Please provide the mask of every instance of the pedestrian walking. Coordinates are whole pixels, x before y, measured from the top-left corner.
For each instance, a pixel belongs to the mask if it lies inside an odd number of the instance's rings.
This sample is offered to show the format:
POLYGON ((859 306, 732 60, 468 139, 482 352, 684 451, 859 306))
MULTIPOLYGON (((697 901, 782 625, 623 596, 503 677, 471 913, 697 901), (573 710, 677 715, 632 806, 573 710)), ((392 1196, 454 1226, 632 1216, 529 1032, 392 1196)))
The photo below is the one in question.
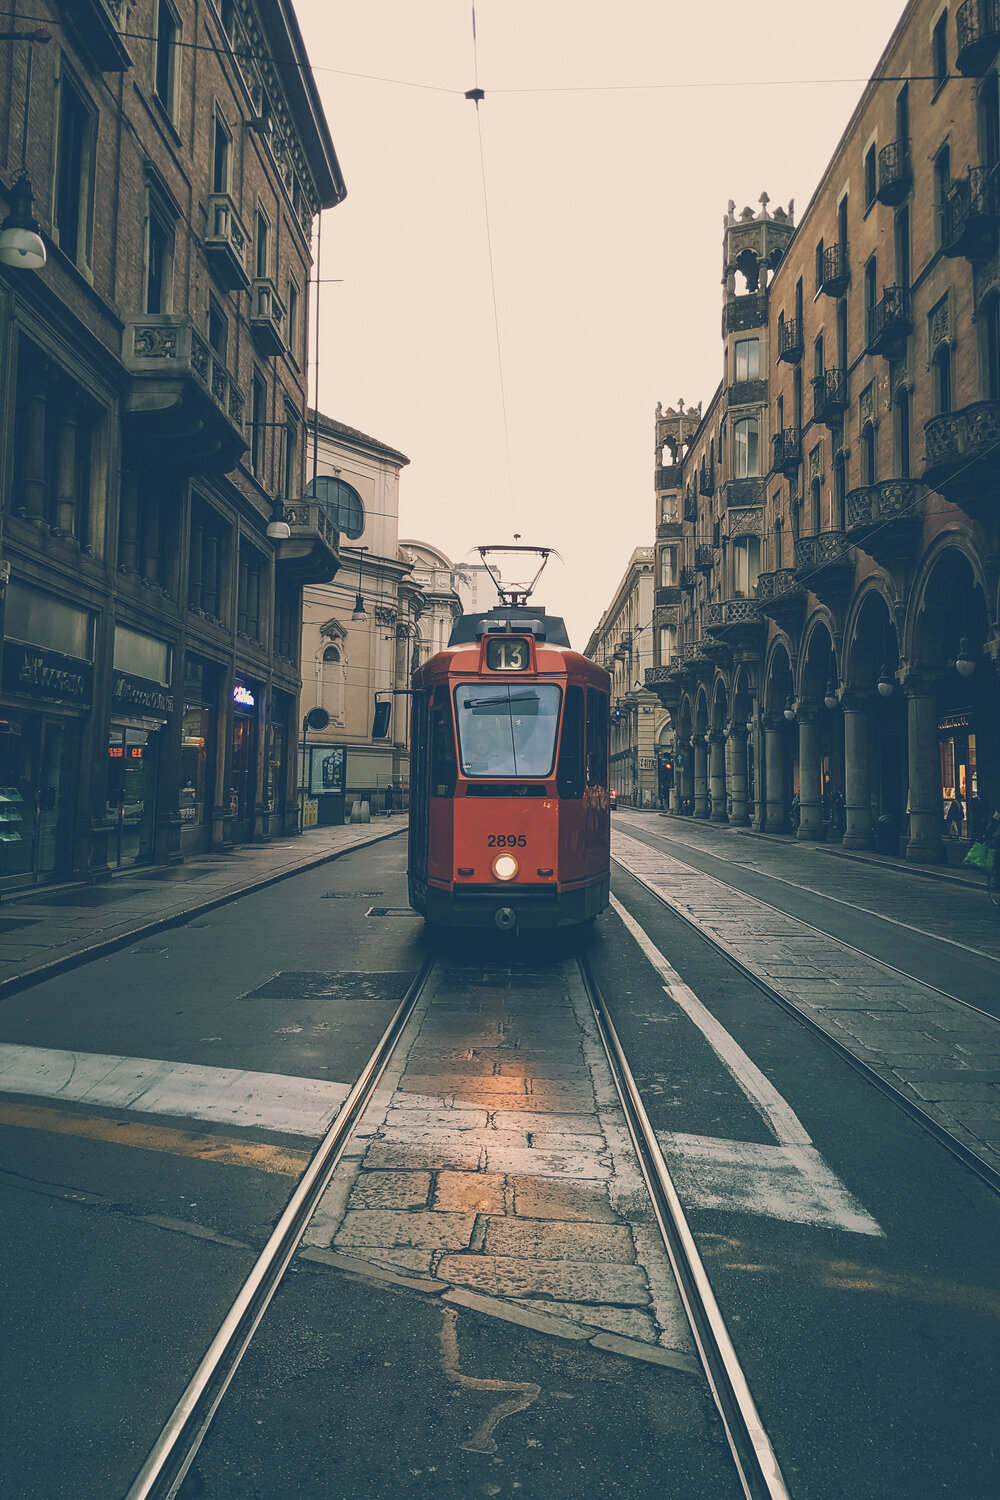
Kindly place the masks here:
POLYGON ((946 827, 951 838, 956 839, 960 837, 962 828, 965 818, 965 809, 959 797, 953 796, 947 808, 945 819, 946 827))

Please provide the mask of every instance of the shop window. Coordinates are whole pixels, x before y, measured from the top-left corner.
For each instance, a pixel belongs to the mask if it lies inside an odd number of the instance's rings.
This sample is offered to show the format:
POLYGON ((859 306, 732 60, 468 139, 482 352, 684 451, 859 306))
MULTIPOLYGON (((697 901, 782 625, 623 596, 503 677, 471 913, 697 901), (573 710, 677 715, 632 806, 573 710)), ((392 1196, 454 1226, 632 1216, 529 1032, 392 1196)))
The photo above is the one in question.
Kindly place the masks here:
POLYGON ((239 555, 237 603, 237 634, 263 645, 263 621, 267 574, 267 565, 261 553, 245 537, 240 540, 239 555))
POLYGON ((55 183, 53 214, 55 234, 61 251, 78 266, 86 266, 90 260, 93 206, 94 162, 97 116, 82 90, 75 82, 62 63, 63 70, 57 90, 57 109, 55 183))
POLYGON ((203 704, 185 702, 181 738, 179 809, 183 828, 199 827, 211 817, 212 793, 209 781, 209 768, 211 764, 215 714, 212 708, 203 704))
POLYGON ((286 694, 276 693, 271 708, 266 726, 264 780, 264 802, 269 813, 276 813, 284 810, 287 764, 288 728, 291 701, 286 694))

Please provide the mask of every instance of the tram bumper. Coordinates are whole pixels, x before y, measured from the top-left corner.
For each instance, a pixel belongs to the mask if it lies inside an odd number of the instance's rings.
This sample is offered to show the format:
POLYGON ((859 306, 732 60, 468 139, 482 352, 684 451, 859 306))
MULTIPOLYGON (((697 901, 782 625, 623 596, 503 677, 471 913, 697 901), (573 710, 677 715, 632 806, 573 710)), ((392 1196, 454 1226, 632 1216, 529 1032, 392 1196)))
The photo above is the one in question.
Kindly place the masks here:
POLYGON ((609 897, 609 881, 599 881, 580 888, 561 890, 551 884, 544 885, 488 886, 457 885, 449 890, 432 887, 427 888, 425 916, 428 922, 444 927, 470 929, 496 927, 504 931, 541 930, 578 925, 605 910, 609 897))

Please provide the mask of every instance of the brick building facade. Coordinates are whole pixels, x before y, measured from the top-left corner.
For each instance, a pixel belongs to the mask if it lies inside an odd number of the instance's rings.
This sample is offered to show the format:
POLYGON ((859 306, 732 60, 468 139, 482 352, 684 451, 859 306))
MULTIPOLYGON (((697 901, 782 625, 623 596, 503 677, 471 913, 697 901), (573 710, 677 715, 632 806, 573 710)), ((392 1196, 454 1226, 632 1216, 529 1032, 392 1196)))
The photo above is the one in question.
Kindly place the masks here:
POLYGON ((674 717, 679 737, 676 809, 807 838, 826 837, 934 863, 975 832, 985 804, 1000 804, 1000 732, 998 559, 1000 549, 1000 116, 997 69, 1000 11, 983 0, 952 6, 914 0, 906 8, 799 225, 784 209, 729 210, 724 228, 724 379, 706 410, 657 412, 657 622, 677 635, 646 677, 674 717))
POLYGON ((0 209, 25 157, 48 258, 40 272, 0 267, 0 486, 6 590, 0 723, 0 885, 103 874, 136 861, 165 861, 294 829, 302 586, 335 574, 338 534, 316 503, 288 507, 287 539, 269 539, 267 528, 304 489, 308 285, 314 217, 346 193, 291 5, 283 0, 82 0, 30 6, 32 25, 10 23, 23 36, 44 16, 48 41, 0 41, 0 209), (27 139, 22 129, 29 51, 33 59, 27 139))

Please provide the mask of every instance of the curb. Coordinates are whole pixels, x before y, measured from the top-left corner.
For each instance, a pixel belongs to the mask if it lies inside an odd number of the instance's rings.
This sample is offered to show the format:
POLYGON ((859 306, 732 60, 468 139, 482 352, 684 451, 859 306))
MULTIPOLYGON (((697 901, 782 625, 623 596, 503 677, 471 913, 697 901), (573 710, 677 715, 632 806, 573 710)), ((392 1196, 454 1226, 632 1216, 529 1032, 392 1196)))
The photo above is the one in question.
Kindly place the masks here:
POLYGON ((367 848, 407 831, 407 823, 340 849, 334 850, 249 883, 169 916, 153 920, 119 934, 0 981, 0 1000, 8 997, 142 940, 179 926, 228 904, 303 872, 321 866, 360 849, 367 848))

